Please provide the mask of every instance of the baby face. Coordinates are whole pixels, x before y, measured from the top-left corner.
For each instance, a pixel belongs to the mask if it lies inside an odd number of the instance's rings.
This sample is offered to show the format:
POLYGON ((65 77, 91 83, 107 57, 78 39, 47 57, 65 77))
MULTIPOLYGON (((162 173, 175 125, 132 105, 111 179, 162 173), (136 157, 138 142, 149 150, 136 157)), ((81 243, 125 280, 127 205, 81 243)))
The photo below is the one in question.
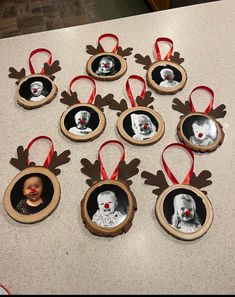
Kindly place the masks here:
POLYGON ((90 116, 90 114, 86 111, 80 111, 76 114, 75 119, 75 121, 77 125, 84 125, 84 126, 88 124, 90 116))
POLYGON ((43 189, 43 184, 41 178, 36 176, 34 176, 25 180, 23 188, 23 193, 26 198, 30 200, 34 201, 40 198, 41 198, 42 193, 43 189))
POLYGON ((43 86, 42 82, 38 81, 36 81, 30 84, 30 90, 32 95, 36 97, 40 96, 42 92, 43 88, 43 86))
POLYGON ((177 213, 180 218, 180 220, 186 222, 190 221, 194 218, 195 212, 194 206, 193 205, 191 201, 189 201, 182 199, 177 205, 178 208, 177 213))
POLYGON ((192 126, 194 134, 197 139, 204 140, 208 135, 210 130, 210 126, 206 124, 202 125, 198 125, 197 123, 193 123, 192 126))
POLYGON ((109 193, 99 194, 97 199, 99 208, 102 214, 107 216, 113 213, 114 213, 115 210, 118 204, 117 199, 114 193, 112 192, 109 193))
POLYGON ((101 68, 103 72, 109 72, 114 66, 114 65, 113 61, 107 58, 108 57, 103 57, 100 62, 100 68, 101 68))
POLYGON ((141 116, 142 117, 138 117, 136 121, 136 125, 135 125, 137 129, 138 132, 143 135, 149 135, 153 131, 152 127, 152 123, 151 122, 148 118, 141 116))
POLYGON ((174 74, 172 70, 170 69, 163 69, 161 72, 161 76, 163 80, 167 80, 172 81, 174 78, 174 74))

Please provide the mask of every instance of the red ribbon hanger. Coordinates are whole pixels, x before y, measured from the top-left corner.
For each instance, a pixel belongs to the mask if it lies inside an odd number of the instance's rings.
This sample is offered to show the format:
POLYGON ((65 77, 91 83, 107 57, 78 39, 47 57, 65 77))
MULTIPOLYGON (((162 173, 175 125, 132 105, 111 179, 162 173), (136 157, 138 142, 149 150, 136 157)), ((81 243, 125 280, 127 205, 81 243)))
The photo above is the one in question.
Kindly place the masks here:
POLYGON ((195 108, 192 101, 192 93, 196 90, 200 89, 204 90, 210 94, 211 96, 210 104, 207 107, 204 112, 204 113, 208 114, 211 110, 213 106, 214 100, 214 93, 212 89, 206 86, 202 86, 204 85, 196 87, 191 91, 189 98, 190 107, 192 112, 195 112, 195 108))
MULTIPOLYGON (((52 61, 52 55, 50 51, 44 48, 39 48, 34 50, 30 53, 29 60, 29 66, 31 74, 35 74, 35 71, 31 61, 32 57, 38 53, 43 52, 47 53, 48 55, 49 53, 49 58, 47 62, 48 65, 51 65, 52 61)), ((40 73, 40 74, 44 74, 44 67, 43 67, 40 73)))
POLYGON ((155 50, 157 55, 157 59, 160 61, 165 60, 165 61, 169 59, 173 51, 173 41, 171 39, 164 37, 159 37, 161 38, 157 38, 155 42, 155 50), (159 42, 167 42, 169 44, 170 48, 170 49, 164 58, 165 59, 162 59, 159 47, 159 42))
POLYGON ((114 38, 116 40, 116 44, 112 50, 112 53, 116 53, 118 49, 119 45, 119 40, 117 36, 113 34, 109 33, 104 33, 106 34, 101 34, 103 35, 99 36, 98 40, 98 44, 99 44, 103 52, 106 52, 100 42, 101 42, 102 39, 108 37, 114 38))
MULTIPOLYGON (((72 96, 72 87, 76 81, 80 80, 81 79, 86 79, 91 81, 93 85, 93 90, 87 103, 89 104, 93 104, 91 103, 93 102, 96 95, 96 84, 93 78, 90 77, 85 75, 80 75, 82 76, 78 76, 74 77, 70 83, 70 92, 72 96)), ((77 99, 79 103, 82 103, 78 100, 80 99, 77 99)))
POLYGON ((182 184, 189 184, 189 182, 193 174, 194 166, 194 155, 191 150, 192 149, 187 148, 185 145, 177 143, 173 143, 165 147, 162 154, 162 160, 163 166, 168 176, 173 183, 175 186, 175 184, 179 184, 178 180, 175 177, 172 172, 167 165, 164 159, 163 155, 166 150, 171 147, 176 146, 183 148, 187 152, 188 152, 191 157, 192 161, 192 165, 182 184))
POLYGON ((117 178, 119 169, 119 165, 120 161, 124 161, 125 159, 125 150, 124 146, 120 141, 116 140, 111 140, 104 142, 100 147, 98 153, 98 159, 100 163, 101 173, 103 180, 108 180, 106 179, 115 180, 117 178), (122 148, 123 152, 121 158, 111 176, 111 178, 109 178, 105 169, 103 163, 101 159, 100 153, 103 148, 109 144, 119 144, 122 148))
POLYGON ((30 142, 27 147, 28 151, 28 155, 27 164, 28 164, 28 166, 31 161, 29 159, 29 151, 32 145, 37 141, 41 139, 46 139, 50 141, 51 143, 51 148, 44 162, 43 166, 47 168, 48 168, 49 164, 50 165, 53 153, 54 153, 54 146, 52 141, 51 138, 50 138, 46 136, 39 136, 37 137, 30 141, 30 142))
POLYGON ((131 79, 139 80, 140 81, 143 83, 143 87, 140 95, 141 98, 145 98, 144 97, 146 90, 146 85, 145 80, 141 77, 137 75, 130 75, 126 82, 126 90, 131 103, 132 107, 136 107, 137 106, 132 92, 131 89, 129 81, 131 79))

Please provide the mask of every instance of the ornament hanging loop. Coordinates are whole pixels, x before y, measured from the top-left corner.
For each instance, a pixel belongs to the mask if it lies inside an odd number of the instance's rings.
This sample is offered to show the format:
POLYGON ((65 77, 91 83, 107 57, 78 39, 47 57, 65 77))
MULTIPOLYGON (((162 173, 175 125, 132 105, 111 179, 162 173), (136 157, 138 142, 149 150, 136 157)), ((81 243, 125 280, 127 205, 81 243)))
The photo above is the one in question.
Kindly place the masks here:
MULTIPOLYGON (((43 52, 47 53, 49 56, 49 58, 47 62, 48 65, 51 65, 52 61, 52 53, 47 49, 43 48, 39 48, 34 50, 30 53, 29 58, 29 66, 31 74, 35 74, 35 72, 32 62, 32 57, 38 53, 43 52)), ((44 67, 43 67, 40 73, 40 74, 44 74, 44 67)))
POLYGON ((136 107, 137 106, 132 92, 131 89, 129 81, 131 79, 139 80, 140 81, 143 83, 143 87, 140 95, 141 98, 145 98, 144 97, 146 90, 146 85, 145 80, 141 77, 137 75, 130 75, 126 82, 126 90, 131 103, 132 107, 136 107))
POLYGON ((102 52, 106 52, 101 44, 101 40, 105 38, 110 37, 114 39, 115 39, 116 43, 116 44, 112 50, 111 52, 114 53, 116 53, 118 49, 119 45, 119 40, 117 36, 113 34, 109 33, 104 33, 106 34, 101 34, 103 35, 99 36, 98 41, 98 43, 102 50, 102 52))
POLYGON ((171 147, 180 147, 184 149, 188 154, 189 152, 190 158, 191 156, 192 163, 191 167, 188 173, 182 183, 183 184, 189 184, 189 182, 193 174, 194 166, 194 155, 191 150, 184 145, 182 144, 177 143, 173 143, 165 147, 162 154, 162 160, 163 166, 168 176, 173 183, 174 185, 179 184, 178 180, 175 177, 170 169, 166 163, 163 155, 166 150, 171 147))
POLYGON ((161 38, 157 38, 155 42, 155 49, 157 56, 158 61, 162 61, 163 60, 167 61, 170 57, 172 55, 173 49, 173 41, 171 39, 164 37, 159 37, 161 38), (165 59, 162 59, 159 46, 159 42, 165 42, 169 44, 170 48, 170 49, 164 58, 165 59))
POLYGON ((196 111, 192 101, 192 93, 197 90, 201 89, 204 90, 211 95, 211 99, 209 104, 205 110, 204 113, 208 114, 211 110, 213 108, 214 98, 214 93, 212 89, 206 86, 200 85, 202 86, 195 87, 191 92, 189 98, 190 107, 192 112, 195 112, 196 111))
MULTIPOLYGON (((87 102, 88 104, 92 104, 96 95, 96 84, 93 78, 90 77, 85 75, 80 75, 82 76, 77 76, 72 79, 70 83, 70 92, 72 96, 72 88, 75 82, 81 79, 86 79, 92 82, 93 86, 93 90, 87 102)), ((77 99, 80 104, 81 102, 77 99)))

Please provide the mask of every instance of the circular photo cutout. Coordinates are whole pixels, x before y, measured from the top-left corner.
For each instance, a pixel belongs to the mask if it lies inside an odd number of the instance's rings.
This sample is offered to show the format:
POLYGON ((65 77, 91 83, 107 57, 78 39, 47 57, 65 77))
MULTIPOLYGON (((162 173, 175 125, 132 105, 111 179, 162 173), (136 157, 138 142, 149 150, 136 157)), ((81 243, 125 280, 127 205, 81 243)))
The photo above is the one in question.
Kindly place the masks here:
POLYGON ((82 217, 85 225, 91 233, 102 236, 114 236, 126 232, 130 228, 131 224, 136 208, 136 203, 135 199, 133 195, 126 185, 119 181, 103 181, 96 184, 91 188, 89 189, 81 203, 82 210, 82 217))
POLYGON ((32 167, 24 170, 19 174, 13 180, 8 187, 4 195, 4 205, 6 210, 11 217, 17 221, 24 223, 33 223, 41 220, 45 218, 54 211, 59 202, 60 198, 60 186, 58 181, 55 175, 47 169, 42 167, 32 167))
POLYGON ((147 75, 147 81, 150 87, 156 91, 157 92, 163 94, 173 94, 181 90, 184 86, 186 82, 187 78, 186 72, 183 67, 175 63, 174 63, 167 61, 161 61, 153 64, 152 64, 148 70, 147 75))
POLYGON ((125 59, 118 55, 113 53, 102 53, 91 57, 88 61, 87 66, 87 71, 89 75, 98 80, 114 80, 119 78, 123 75, 124 75, 127 69, 127 65, 125 59))
POLYGON ((17 102, 22 106, 29 109, 39 107, 49 103, 54 99, 58 92, 57 88, 53 82, 49 77, 37 74, 33 75, 31 75, 25 78, 19 85, 18 90, 16 95, 17 99, 17 102))
POLYGON ((213 211, 212 206, 209 200, 205 194, 199 190, 191 186, 187 185, 179 185, 175 186, 172 186, 168 188, 162 193, 157 201, 156 208, 156 214, 157 218, 164 229, 169 233, 175 237, 179 239, 186 240, 192 240, 201 237, 205 233, 206 233, 212 222, 213 218, 213 211))
POLYGON ((87 141, 92 140, 99 136, 103 131, 105 127, 106 123, 104 113, 100 109, 93 105, 89 104, 77 104, 68 108, 63 114, 60 122, 61 130, 65 136, 74 141, 87 141))
POLYGON ((220 125, 213 119, 206 115, 202 113, 193 113, 183 118, 180 122, 178 126, 178 133, 179 139, 192 149, 196 151, 206 152, 207 151, 212 151, 216 149, 222 142, 224 137, 224 134, 222 130, 220 125))
POLYGON ((149 108, 143 107, 136 107, 127 110, 122 113, 119 118, 117 124, 118 130, 121 136, 127 141, 132 144, 139 145, 148 145, 153 144, 160 140, 164 133, 165 127, 164 121, 160 115, 155 111, 149 108))

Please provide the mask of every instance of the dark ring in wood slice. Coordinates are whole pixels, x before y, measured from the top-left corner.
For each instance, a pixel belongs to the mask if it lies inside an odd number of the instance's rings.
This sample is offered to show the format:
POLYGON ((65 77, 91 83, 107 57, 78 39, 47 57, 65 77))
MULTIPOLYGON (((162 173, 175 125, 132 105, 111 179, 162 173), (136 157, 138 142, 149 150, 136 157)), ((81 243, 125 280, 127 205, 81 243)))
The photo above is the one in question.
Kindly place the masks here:
POLYGON ((164 190, 157 200, 155 210, 156 217, 158 221, 165 231, 167 232, 174 237, 178 239, 187 241, 194 240, 201 237, 202 236, 207 232, 213 222, 214 214, 212 205, 208 197, 202 192, 198 189, 192 186, 188 185, 179 184, 177 185, 173 185, 164 190), (206 218, 204 223, 201 227, 201 228, 196 231, 189 233, 179 231, 169 224, 164 214, 164 202, 168 194, 172 191, 176 190, 177 189, 184 189, 192 191, 194 193, 201 198, 205 208, 206 212, 206 218))
POLYGON ((11 182, 8 186, 4 194, 3 200, 3 204, 7 213, 11 217, 15 220, 22 223, 33 223, 38 222, 46 218, 55 210, 59 203, 61 194, 61 190, 59 182, 55 175, 51 171, 44 167, 37 166, 31 167, 25 169, 18 174, 11 182), (17 182, 25 176, 30 174, 36 174, 34 175, 40 174, 46 176, 51 182, 53 186, 53 196, 49 205, 42 210, 37 213, 29 215, 25 215, 20 213, 12 206, 11 199, 11 193, 13 189, 17 182))

